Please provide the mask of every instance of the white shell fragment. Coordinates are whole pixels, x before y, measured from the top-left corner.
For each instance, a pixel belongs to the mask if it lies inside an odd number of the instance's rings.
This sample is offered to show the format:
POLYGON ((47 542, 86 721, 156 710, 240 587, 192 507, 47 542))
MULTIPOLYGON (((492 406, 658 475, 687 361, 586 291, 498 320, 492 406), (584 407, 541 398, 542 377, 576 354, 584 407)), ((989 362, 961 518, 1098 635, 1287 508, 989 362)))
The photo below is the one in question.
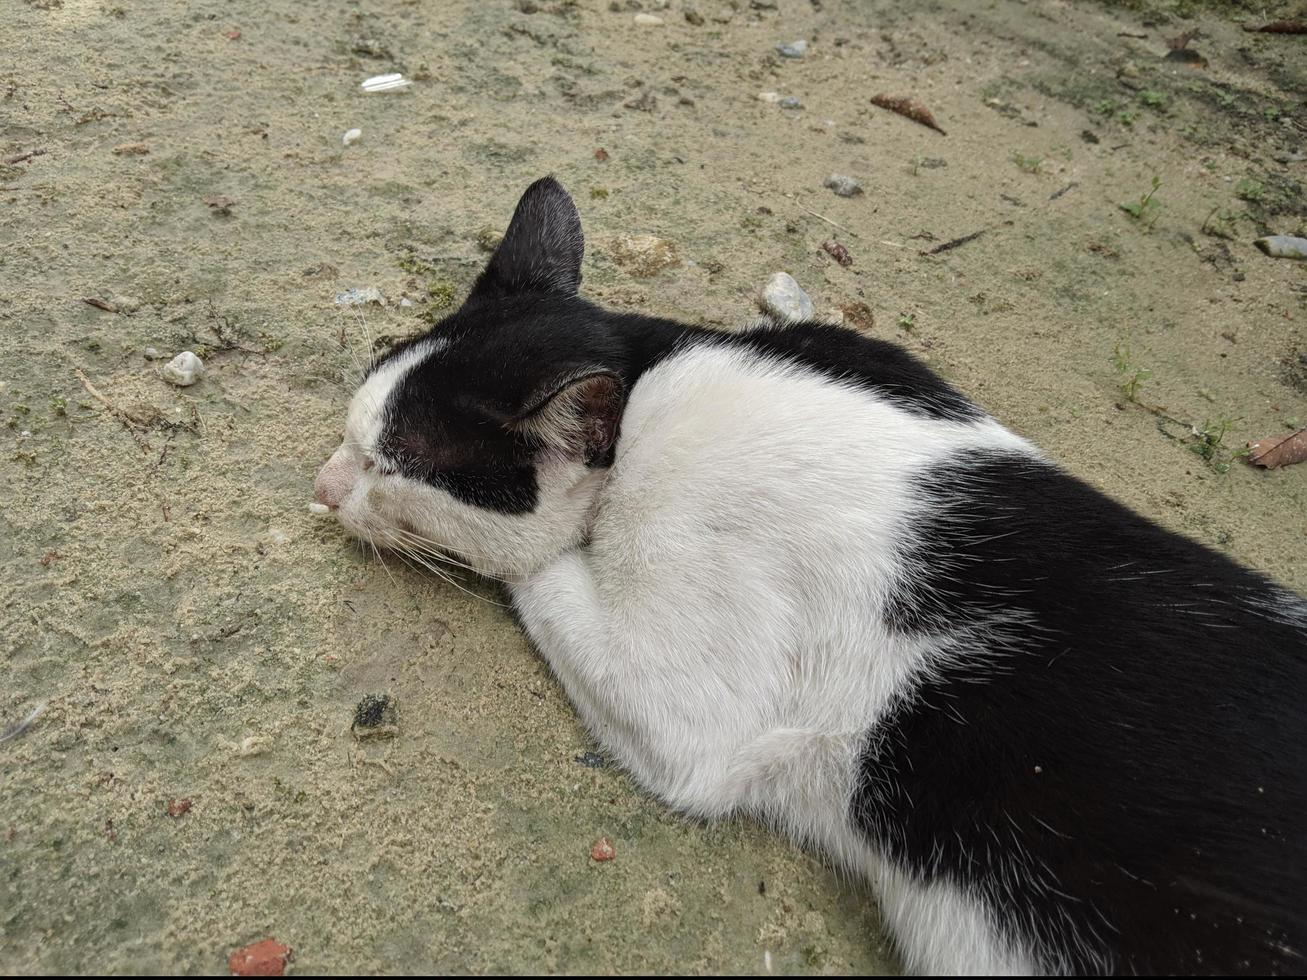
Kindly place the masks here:
POLYGON ((814 306, 811 299, 791 276, 784 272, 777 272, 768 281, 760 293, 759 302, 762 310, 783 321, 795 322, 810 319, 814 316, 814 306))
POLYGON ((343 145, 348 146, 362 137, 362 130, 358 128, 352 128, 345 132, 343 136, 343 145))
POLYGON ((780 43, 776 45, 776 49, 782 57, 798 59, 805 56, 807 45, 807 41, 802 39, 787 43, 780 43))
POLYGON ((339 305, 362 305, 369 304, 386 305, 386 301, 380 290, 376 286, 362 288, 350 288, 335 295, 335 303, 339 305))
POLYGON ((204 376, 205 367, 201 359, 194 353, 190 351, 183 351, 172 359, 162 370, 162 377, 169 382, 180 387, 192 386, 204 376))
POLYGON ((663 24, 662 18, 652 14, 642 13, 637 13, 634 18, 634 23, 643 26, 659 26, 663 24))
POLYGON ((1253 243, 1268 256, 1274 257, 1300 259, 1307 259, 1307 239, 1299 237, 1283 235, 1262 237, 1253 243))
POLYGON ((772 91, 766 91, 758 93, 757 98, 761 101, 771 103, 777 103, 781 101, 782 97, 778 92, 772 91))
POLYGON ((325 504, 317 502, 311 502, 308 506, 309 512, 318 516, 324 516, 330 514, 330 508, 325 504))
POLYGON ((411 85, 411 80, 407 80, 399 73, 369 77, 360 85, 361 89, 366 92, 381 92, 405 88, 411 85))

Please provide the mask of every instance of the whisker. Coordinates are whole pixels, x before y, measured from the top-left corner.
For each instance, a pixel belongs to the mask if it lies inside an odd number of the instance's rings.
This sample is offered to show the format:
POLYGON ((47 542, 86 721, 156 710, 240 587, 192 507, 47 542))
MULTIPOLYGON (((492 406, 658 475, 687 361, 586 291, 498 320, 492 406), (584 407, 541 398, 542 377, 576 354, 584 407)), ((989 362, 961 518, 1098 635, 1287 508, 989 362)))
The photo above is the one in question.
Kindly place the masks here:
POLYGON ((461 562, 449 555, 450 552, 496 565, 500 564, 499 559, 479 554, 432 539, 403 528, 392 528, 391 533, 401 535, 408 543, 421 546, 429 551, 436 552, 436 556, 453 562, 471 570, 480 573, 480 569, 474 568, 461 562))
POLYGON ((506 604, 498 602, 464 587, 450 575, 417 553, 400 548, 396 548, 402 557, 406 555, 446 582, 473 597, 492 605, 506 608, 506 604))

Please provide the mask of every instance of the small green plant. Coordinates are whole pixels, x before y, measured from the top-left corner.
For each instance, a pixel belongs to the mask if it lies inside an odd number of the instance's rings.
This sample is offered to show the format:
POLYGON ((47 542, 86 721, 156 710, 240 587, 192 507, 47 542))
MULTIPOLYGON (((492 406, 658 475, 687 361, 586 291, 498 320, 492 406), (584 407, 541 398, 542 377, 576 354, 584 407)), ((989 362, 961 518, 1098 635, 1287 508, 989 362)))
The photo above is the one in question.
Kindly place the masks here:
POLYGON ((1159 109, 1164 108, 1167 104, 1168 100, 1167 96, 1163 93, 1151 90, 1146 90, 1140 93, 1139 99, 1142 104, 1150 108, 1159 109))
POLYGON ((1107 116, 1113 115, 1121 105, 1115 99, 1110 99, 1104 99, 1097 103, 1094 108, 1094 112, 1100 115, 1107 116))
POLYGON ((897 326, 905 331, 911 332, 916 327, 915 318, 915 314, 909 313, 901 313, 897 320, 897 326))
POLYGON ((1127 400, 1137 403, 1139 390, 1142 384, 1152 376, 1151 370, 1137 366, 1133 361, 1131 352, 1128 346, 1119 343, 1114 347, 1112 362, 1118 372, 1122 376, 1119 385, 1127 400))
POLYGON ((62 416, 66 416, 67 403, 66 399, 62 397, 56 396, 51 398, 50 402, 51 408, 55 415, 62 416))
POLYGON ((1138 201, 1125 202, 1120 204, 1120 208, 1145 225, 1147 229, 1151 230, 1160 215, 1161 204, 1154 197, 1161 184, 1159 177, 1153 176, 1150 190, 1145 194, 1141 195, 1138 201))
POLYGON ((1223 208, 1219 205, 1211 210, 1205 219, 1200 229, 1203 234, 1214 237, 1232 240, 1238 237, 1238 223, 1242 220, 1249 219, 1247 212, 1223 208))
POLYGON ((414 275, 429 276, 437 272, 437 267, 432 263, 419 257, 416 253, 410 250, 405 252, 398 260, 398 267, 403 271, 414 275))
POLYGON ((1028 173, 1034 174, 1038 174, 1042 172, 1042 166, 1044 161, 1043 157, 1026 156, 1019 152, 1014 152, 1011 157, 1012 161, 1022 170, 1028 173))
POLYGON ((1253 178, 1243 178, 1235 185, 1235 195, 1240 199, 1254 203, 1262 200, 1265 189, 1263 184, 1253 178))
POLYGON ((1232 451, 1223 444, 1224 437, 1236 420, 1224 418, 1213 420, 1207 419, 1201 427, 1194 425, 1191 431, 1195 441, 1189 445, 1190 450, 1200 457, 1205 463, 1218 473, 1227 473, 1234 459, 1246 454, 1248 450, 1232 451))
POLYGON ((454 298, 454 290, 450 284, 442 282, 431 282, 427 288, 427 293, 430 303, 430 310, 440 310, 452 305, 454 298))
POLYGON ((1123 126, 1132 127, 1138 117, 1138 113, 1130 110, 1123 110, 1118 114, 1117 119, 1123 126))

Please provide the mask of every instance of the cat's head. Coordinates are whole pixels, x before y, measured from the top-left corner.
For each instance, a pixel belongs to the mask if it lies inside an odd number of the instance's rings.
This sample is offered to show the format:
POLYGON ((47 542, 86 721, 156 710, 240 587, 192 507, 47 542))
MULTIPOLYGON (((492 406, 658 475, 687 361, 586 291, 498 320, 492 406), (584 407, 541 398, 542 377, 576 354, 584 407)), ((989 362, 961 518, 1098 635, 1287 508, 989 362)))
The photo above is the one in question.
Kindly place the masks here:
POLYGON ((578 212, 565 190, 551 177, 532 183, 519 202, 507 232, 461 308, 424 335, 397 348, 372 367, 350 403, 342 444, 320 470, 314 486, 317 500, 331 508, 348 532, 377 546, 422 553, 434 549, 454 554, 484 573, 503 577, 530 572, 584 539, 602 479, 612 459, 625 397, 622 354, 602 311, 577 296, 584 245, 578 212))

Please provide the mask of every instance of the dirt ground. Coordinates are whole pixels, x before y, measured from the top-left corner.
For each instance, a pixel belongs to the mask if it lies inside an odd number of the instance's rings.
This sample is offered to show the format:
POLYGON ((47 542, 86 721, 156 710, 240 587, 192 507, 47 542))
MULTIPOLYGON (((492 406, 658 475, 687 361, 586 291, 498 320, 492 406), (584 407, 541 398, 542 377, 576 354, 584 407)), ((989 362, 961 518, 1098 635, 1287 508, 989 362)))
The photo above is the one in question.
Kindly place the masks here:
POLYGON ((589 236, 584 290, 597 301, 729 328, 750 319, 758 286, 777 269, 792 272, 826 314, 903 343, 1074 472, 1159 521, 1307 591, 1307 466, 1257 472, 1233 456, 1246 441, 1307 422, 1307 265, 1261 255, 1253 238, 1304 229, 1306 37, 1244 32, 1242 23, 1304 14, 1304 4, 780 0, 431 2, 10 0, 0 93, 0 727, 49 702, 29 733, 0 745, 0 972, 223 972, 232 949, 270 935, 294 948, 293 972, 871 972, 896 969, 865 890, 757 826, 686 823, 598 762, 564 698, 487 582, 444 583, 395 561, 377 562, 307 511, 314 471, 338 442, 351 372, 370 346, 411 334, 465 291, 523 187, 555 173, 577 198, 589 236), (350 732, 359 699, 377 692, 397 700, 398 734, 361 741, 350 732), (145 350, 199 352, 209 374, 192 388, 170 386, 145 350), (679 262, 654 273, 624 259, 622 234, 652 234, 671 242, 679 262), (932 110, 946 136, 869 103, 875 94, 914 95, 932 110), (338 291, 376 286, 388 302, 362 311, 335 304, 338 291), (363 93, 362 79, 395 70, 414 80, 404 91, 363 93), (858 179, 866 193, 845 199, 822 186, 832 172, 858 179), (589 860, 597 837, 614 841, 614 862, 589 860), (780 58, 775 44, 807 39, 803 58, 780 58), (1167 57, 1169 38, 1197 30, 1185 53, 1167 57), (832 238, 853 256, 844 268, 820 247, 832 238), (979 230, 983 236, 932 255, 921 254, 979 230))

